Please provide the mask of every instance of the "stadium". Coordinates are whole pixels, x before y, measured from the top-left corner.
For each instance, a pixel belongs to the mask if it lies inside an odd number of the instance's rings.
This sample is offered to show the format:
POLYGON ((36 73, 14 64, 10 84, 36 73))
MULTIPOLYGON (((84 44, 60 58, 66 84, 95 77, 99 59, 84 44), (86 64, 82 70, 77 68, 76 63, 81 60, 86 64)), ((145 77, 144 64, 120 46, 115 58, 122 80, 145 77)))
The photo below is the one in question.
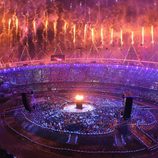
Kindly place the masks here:
POLYGON ((44 158, 56 157, 59 158, 74 157, 78 158, 82 157, 127 158, 157 158, 158 150, 158 70, 158 39, 157 35, 158 27, 158 20, 157 13, 158 7, 157 0, 92 0, 73 0, 19 1, 12 0, 0 2, 0 18, 1 22, 0 29, 0 118, 0 158, 32 158, 36 156, 44 158))

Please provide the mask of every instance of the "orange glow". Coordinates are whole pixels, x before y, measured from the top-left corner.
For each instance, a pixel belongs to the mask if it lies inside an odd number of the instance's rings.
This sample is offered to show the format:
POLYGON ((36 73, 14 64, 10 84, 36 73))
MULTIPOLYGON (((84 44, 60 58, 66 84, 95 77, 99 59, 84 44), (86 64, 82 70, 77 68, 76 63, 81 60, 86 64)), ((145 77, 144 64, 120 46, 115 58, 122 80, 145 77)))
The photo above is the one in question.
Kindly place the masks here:
POLYGON ((74 25, 73 28, 73 42, 75 46, 76 43, 76 25, 74 25))
POLYGON ((34 33, 36 36, 36 22, 34 18, 33 23, 33 27, 34 33))
POLYGON ((134 42, 134 32, 132 30, 131 35, 131 43, 133 46, 134 42))
MULTIPOLYGON (((0 63, 5 66, 4 63, 9 63, 28 60, 45 60, 50 62, 50 55, 61 55, 61 58, 65 56, 65 62, 71 62, 72 58, 76 62, 80 62, 84 59, 88 62, 95 63, 97 57, 99 63, 103 60, 107 63, 109 63, 108 59, 113 60, 119 59, 118 64, 121 59, 126 59, 126 52, 130 49, 131 45, 141 55, 140 60, 148 61, 150 57, 153 63, 158 61, 153 59, 157 55, 158 39, 158 5, 153 3, 149 6, 148 2, 139 4, 135 7, 135 6, 132 0, 123 1, 115 0, 116 3, 109 6, 110 0, 96 0, 95 3, 87 0, 81 1, 82 0, 76 1, 70 0, 66 3, 62 3, 55 0, 50 0, 50 4, 46 5, 46 0, 35 0, 28 4, 22 3, 22 0, 19 3, 14 0, 1 0, 0 3, 1 12, 0 17, 0 63), (136 12, 136 16, 132 17, 127 11, 134 8, 136 12), (149 54, 153 54, 151 58, 149 54), (152 53, 145 53, 150 52, 152 53)), ((152 0, 156 2, 157 0, 152 0)), ((75 98, 75 93, 73 100, 75 98)))
POLYGON ((83 101, 84 97, 83 95, 79 95, 79 94, 75 96, 75 100, 78 101, 83 101))
POLYGON ((57 22, 56 20, 53 24, 54 34, 55 38, 57 34, 57 22))
POLYGON ((91 31, 91 36, 92 42, 94 45, 95 41, 95 37, 94 32, 94 28, 92 28, 91 31))
POLYGON ((87 24, 85 24, 84 29, 84 45, 86 45, 87 33, 87 24))
POLYGON ((48 28, 48 18, 46 16, 45 23, 45 30, 47 34, 48 28))
POLYGON ((5 24, 6 22, 5 17, 3 17, 2 20, 3 32, 6 28, 5 24))
POLYGON ((19 25, 19 21, 17 17, 16 18, 15 22, 16 28, 16 34, 18 34, 19 25))
POLYGON ((104 30, 102 26, 101 28, 100 34, 101 36, 101 43, 103 47, 104 44, 104 30))
POLYGON ((11 19, 9 19, 8 22, 8 31, 10 34, 11 28, 11 19))
POLYGON ((113 44, 114 36, 114 32, 113 27, 110 32, 110 44, 113 44))
POLYGON ((67 30, 67 22, 65 22, 64 27, 64 33, 66 36, 67 30))
POLYGON ((145 38, 145 29, 146 28, 142 27, 142 40, 141 44, 144 45, 145 41, 144 36, 145 38))
POLYGON ((154 28, 155 27, 151 26, 151 43, 154 44, 154 28))
MULTIPOLYGON (((52 42, 47 42, 48 48, 51 49, 56 50, 56 47, 61 50, 61 48, 65 49, 72 48, 72 50, 76 48, 82 48, 87 51, 91 50, 91 45, 95 46, 95 48, 100 48, 97 50, 108 48, 109 44, 114 45, 120 47, 125 47, 131 45, 129 44, 136 45, 141 44, 147 47, 151 44, 157 44, 157 36, 156 31, 158 28, 157 24, 155 22, 155 26, 152 22, 150 25, 140 25, 142 26, 137 25, 123 24, 118 27, 110 23, 102 22, 93 22, 93 23, 85 21, 80 21, 80 23, 71 20, 66 18, 62 17, 62 21, 61 25, 58 25, 58 16, 49 17, 45 11, 45 14, 41 14, 41 17, 36 16, 36 14, 30 18, 29 14, 24 15, 24 18, 18 17, 19 14, 14 13, 7 15, 7 13, 2 16, 1 19, 2 30, 0 34, 1 36, 0 45, 6 42, 9 38, 11 43, 14 43, 14 36, 17 36, 18 34, 21 41, 25 39, 28 35, 28 31, 32 29, 34 39, 36 42, 37 38, 37 29, 41 29, 44 40, 48 40, 48 31, 54 35, 52 39, 49 38, 52 42), (63 38, 63 43, 61 42, 63 38)), ((37 44, 39 43, 34 43, 37 44)), ((4 45, 5 48, 5 43, 4 45)))
POLYGON ((120 34, 120 42, 122 46, 123 44, 123 31, 121 29, 120 34))

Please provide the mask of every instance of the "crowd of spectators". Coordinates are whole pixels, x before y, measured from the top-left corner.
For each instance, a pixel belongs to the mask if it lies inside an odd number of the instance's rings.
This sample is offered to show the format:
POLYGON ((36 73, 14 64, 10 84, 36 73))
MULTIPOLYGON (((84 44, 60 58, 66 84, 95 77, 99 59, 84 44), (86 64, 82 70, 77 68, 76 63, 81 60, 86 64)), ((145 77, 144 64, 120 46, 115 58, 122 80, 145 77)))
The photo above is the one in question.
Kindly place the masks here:
POLYGON ((36 66, 22 67, 4 69, 0 71, 0 74, 2 81, 0 88, 2 92, 6 92, 12 90, 23 92, 27 89, 27 91, 35 90, 36 91, 41 91, 45 90, 45 91, 65 89, 69 89, 73 90, 76 86, 82 88, 82 87, 86 90, 91 89, 97 91, 103 92, 110 93, 121 96, 124 91, 131 91, 133 96, 137 99, 142 102, 146 101, 151 102, 156 105, 158 101, 157 93, 158 87, 157 81, 158 77, 157 69, 153 68, 149 68, 134 66, 117 65, 95 64, 76 64, 67 63, 63 64, 41 65, 36 66), (39 83, 42 86, 38 86, 39 83))
MULTIPOLYGON (((89 95, 85 97, 86 102, 90 102, 94 104, 95 108, 93 111, 83 112, 70 112, 64 111, 63 105, 64 106, 69 106, 69 102, 71 102, 71 97, 70 99, 69 94, 66 95, 68 95, 65 100, 68 100, 64 102, 64 98, 61 102, 61 97, 53 96, 50 97, 54 99, 50 101, 52 102, 46 100, 43 102, 35 103, 35 110, 31 113, 24 111, 25 117, 27 118, 36 124, 45 128, 48 128, 54 131, 55 131, 84 134, 104 134, 111 133, 119 124, 119 123, 122 119, 122 113, 124 109, 124 107, 121 101, 118 101, 114 99, 106 99, 102 96, 89 95), (53 100, 57 100, 54 103, 53 100)), ((131 123, 137 124, 137 125, 142 127, 142 129, 145 125, 146 127, 151 125, 149 124, 153 124, 156 121, 154 115, 147 109, 140 108, 136 105, 134 105, 131 118, 131 123)))
POLYGON ((4 80, 11 82, 12 84, 19 85, 23 85, 37 83, 65 82, 72 82, 105 83, 109 83, 122 85, 126 86, 146 88, 147 89, 154 90, 158 90, 157 81, 158 76, 157 69, 153 68, 148 68, 140 66, 141 67, 135 66, 118 65, 94 64, 79 64, 63 63, 63 64, 41 65, 24 67, 20 67, 1 70, 0 73, 1 77, 4 77, 4 80))
MULTIPOLYGON (((116 120, 119 116, 115 114, 114 110, 119 112, 120 108, 112 107, 114 108, 109 107, 106 105, 106 101, 104 101, 104 103, 105 107, 102 106, 97 108, 98 109, 90 112, 78 113, 71 113, 64 111, 62 105, 64 104, 56 103, 56 104, 44 102, 45 103, 40 103, 40 105, 34 105, 37 107, 35 111, 31 114, 27 113, 27 117, 37 124, 51 129, 56 131, 57 130, 65 132, 72 132, 89 134, 90 133, 95 134, 104 133, 108 133, 112 132, 114 128, 114 123, 113 125, 114 121, 116 126, 116 120)), ((98 104, 95 106, 99 105, 99 102, 95 104, 98 104)))

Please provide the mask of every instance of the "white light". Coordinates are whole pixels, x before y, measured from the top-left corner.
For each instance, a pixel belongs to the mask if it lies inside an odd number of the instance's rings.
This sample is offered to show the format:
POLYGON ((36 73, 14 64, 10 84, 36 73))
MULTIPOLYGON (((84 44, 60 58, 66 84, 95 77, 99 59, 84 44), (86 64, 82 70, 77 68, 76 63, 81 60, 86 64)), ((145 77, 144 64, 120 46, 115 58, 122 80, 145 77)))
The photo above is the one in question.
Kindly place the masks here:
POLYGON ((76 101, 82 101, 84 98, 84 96, 82 95, 76 95, 75 97, 76 101))

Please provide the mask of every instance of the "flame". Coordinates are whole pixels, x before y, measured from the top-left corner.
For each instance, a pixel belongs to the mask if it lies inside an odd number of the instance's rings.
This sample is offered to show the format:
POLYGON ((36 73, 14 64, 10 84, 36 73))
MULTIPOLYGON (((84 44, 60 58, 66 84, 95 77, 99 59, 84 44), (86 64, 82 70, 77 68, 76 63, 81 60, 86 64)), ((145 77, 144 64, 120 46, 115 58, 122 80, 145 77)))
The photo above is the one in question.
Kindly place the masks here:
POLYGON ((79 94, 75 96, 75 100, 78 101, 83 101, 84 97, 83 95, 79 95, 79 94))

